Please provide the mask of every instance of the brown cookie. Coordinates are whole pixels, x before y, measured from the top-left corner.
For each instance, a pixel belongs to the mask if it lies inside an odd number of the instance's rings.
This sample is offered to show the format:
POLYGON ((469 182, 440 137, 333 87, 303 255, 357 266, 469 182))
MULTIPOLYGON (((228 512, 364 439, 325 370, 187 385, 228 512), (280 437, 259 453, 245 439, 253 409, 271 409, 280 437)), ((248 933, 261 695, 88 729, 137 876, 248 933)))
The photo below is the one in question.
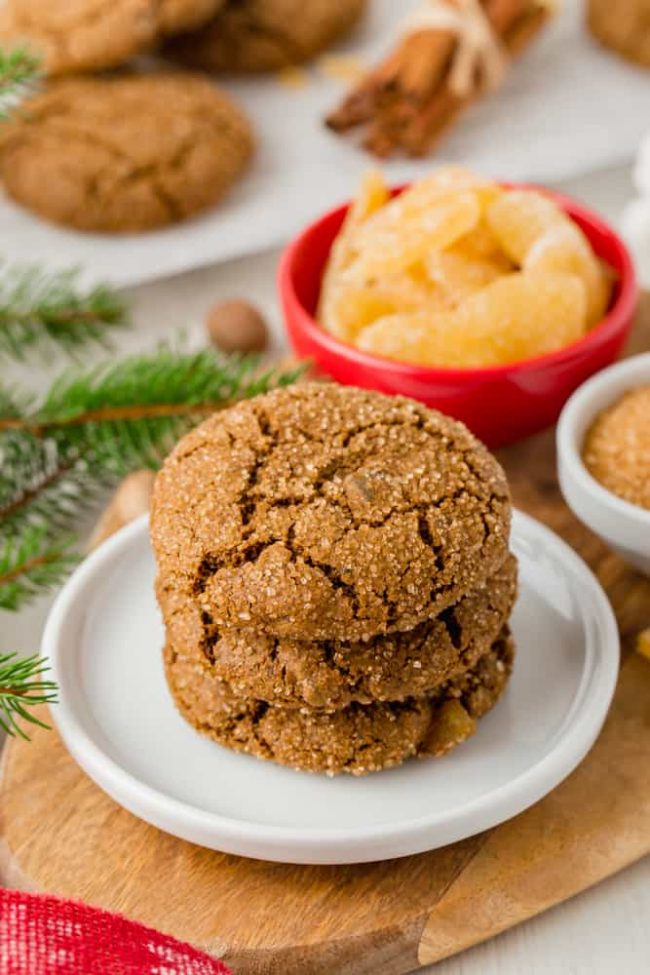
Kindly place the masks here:
POLYGON ((422 623, 412 631, 376 637, 368 641, 355 643, 336 641, 309 643, 288 639, 269 637, 251 630, 217 630, 194 602, 188 605, 186 596, 173 592, 158 591, 168 640, 180 657, 203 664, 212 676, 226 681, 238 697, 251 697, 279 706, 339 709, 354 702, 395 701, 410 697, 421 697, 475 664, 494 642, 510 614, 516 595, 516 560, 511 556, 486 583, 435 618, 422 623))
POLYGON ((173 39, 166 48, 169 55, 191 66, 214 72, 264 72, 307 61, 347 31, 359 20, 367 5, 366 0, 227 0, 226 4, 208 24, 196 30, 173 39))
POLYGON ((216 626, 247 627, 270 634, 303 640, 362 640, 384 633, 408 630, 439 613, 492 576, 507 557, 511 506, 505 475, 497 462, 463 425, 410 400, 333 384, 304 383, 249 400, 213 416, 181 440, 157 477, 152 503, 151 533, 158 564, 159 585, 177 590, 195 600, 216 626))
POLYGON ((177 655, 169 644, 165 651, 167 679, 175 702, 181 713, 197 730, 229 748, 305 771, 333 774, 344 772, 360 775, 397 765, 410 757, 440 756, 474 734, 479 718, 492 708, 505 688, 511 670, 514 648, 509 632, 506 628, 502 635, 472 669, 445 685, 429 698, 411 698, 399 703, 354 704, 333 713, 319 711, 277 708, 260 701, 237 698, 227 686, 210 675, 202 665, 177 655))
POLYGON ((52 76, 114 67, 151 48, 164 36, 198 27, 218 11, 224 0, 6 0, 0 8, 0 40, 6 44, 25 43, 41 58, 44 70, 52 76))
POLYGON ((79 78, 57 82, 28 102, 20 118, 2 126, 0 137, 0 176, 10 197, 47 220, 82 230, 115 233, 141 231, 180 221, 215 204, 242 172, 252 151, 251 128, 241 111, 230 99, 202 77, 176 73, 128 75, 105 79, 79 78))
POLYGON ((650 6, 647 0, 617 0, 616 4, 608 0, 587 0, 587 25, 594 36, 600 43, 636 64, 650 68, 650 6))

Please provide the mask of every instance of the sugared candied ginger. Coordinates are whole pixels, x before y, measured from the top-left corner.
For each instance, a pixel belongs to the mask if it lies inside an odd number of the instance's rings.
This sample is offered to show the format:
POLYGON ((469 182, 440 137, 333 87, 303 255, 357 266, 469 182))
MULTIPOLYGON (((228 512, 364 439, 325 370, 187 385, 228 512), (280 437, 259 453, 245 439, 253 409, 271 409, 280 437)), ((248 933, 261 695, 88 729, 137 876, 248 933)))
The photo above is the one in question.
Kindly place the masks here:
POLYGON ((318 314, 321 324, 335 336, 374 354, 422 365, 459 368, 493 366, 535 357, 560 349, 580 338, 604 316, 611 296, 611 274, 597 258, 583 232, 553 200, 534 190, 506 190, 459 167, 444 167, 392 198, 379 173, 369 174, 333 246, 322 286, 318 314))

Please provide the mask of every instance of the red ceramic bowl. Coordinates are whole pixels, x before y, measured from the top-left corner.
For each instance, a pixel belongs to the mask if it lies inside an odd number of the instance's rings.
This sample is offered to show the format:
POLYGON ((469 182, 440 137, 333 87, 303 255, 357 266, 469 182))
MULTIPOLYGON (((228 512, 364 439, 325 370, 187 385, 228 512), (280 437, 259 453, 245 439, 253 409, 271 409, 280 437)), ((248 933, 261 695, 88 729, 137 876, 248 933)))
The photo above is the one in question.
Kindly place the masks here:
POLYGON ((596 253, 616 271, 617 282, 608 315, 579 341, 550 354, 497 367, 454 369, 424 367, 400 362, 363 352, 333 337, 319 326, 314 317, 324 267, 347 210, 347 204, 331 211, 307 227, 287 248, 280 262, 278 284, 289 339, 298 356, 312 359, 319 370, 341 383, 412 397, 465 422, 473 432, 493 448, 524 438, 554 423, 568 397, 582 382, 616 358, 630 328, 638 297, 633 264, 624 243, 606 223, 579 203, 544 189, 584 231, 596 253))

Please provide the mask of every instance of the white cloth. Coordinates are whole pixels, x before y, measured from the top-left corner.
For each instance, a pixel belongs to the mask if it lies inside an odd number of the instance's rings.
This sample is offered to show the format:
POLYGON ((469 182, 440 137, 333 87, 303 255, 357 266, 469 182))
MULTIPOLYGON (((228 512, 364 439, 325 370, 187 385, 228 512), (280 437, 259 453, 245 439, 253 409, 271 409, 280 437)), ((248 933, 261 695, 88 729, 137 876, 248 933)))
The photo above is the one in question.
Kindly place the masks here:
MULTIPOLYGON (((356 146, 357 135, 342 139, 323 128, 322 117, 343 95, 342 85, 313 71, 303 88, 286 88, 273 79, 253 78, 223 83, 247 107, 257 130, 258 151, 250 172, 218 208, 191 223, 148 234, 125 238, 76 233, 51 227, 0 197, 0 256, 30 262, 39 261, 51 266, 83 265, 91 277, 108 278, 119 284, 137 283, 280 245, 316 214, 350 196, 372 160, 356 146)), ((565 0, 565 9, 509 70, 503 87, 479 101, 459 121, 431 160, 390 162, 384 168, 391 183, 418 177, 440 162, 461 162, 491 176, 550 183, 601 167, 631 160, 650 116, 650 75, 597 46, 582 27, 583 4, 578 0, 565 0)), ((342 50, 360 54, 365 63, 375 63, 388 49, 411 0, 372 0, 366 26, 343 45, 342 50)))

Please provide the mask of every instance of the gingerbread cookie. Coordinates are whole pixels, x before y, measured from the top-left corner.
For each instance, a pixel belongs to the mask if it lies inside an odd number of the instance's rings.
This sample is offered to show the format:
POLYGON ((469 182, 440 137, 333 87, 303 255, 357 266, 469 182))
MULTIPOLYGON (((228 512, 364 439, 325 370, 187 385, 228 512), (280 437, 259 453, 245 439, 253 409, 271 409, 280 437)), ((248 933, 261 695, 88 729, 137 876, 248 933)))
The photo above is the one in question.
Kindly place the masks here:
POLYGON ((179 221, 216 204, 244 169, 252 150, 251 127, 242 112, 230 99, 202 77, 172 72, 146 75, 126 75, 110 78, 77 78, 57 82, 29 101, 18 119, 4 125, 0 134, 0 176, 10 197, 47 220, 81 230, 114 233, 141 231, 179 221))
POLYGON ((220 11, 206 26, 173 39, 168 46, 167 54, 187 64, 208 71, 223 72, 259 72, 273 70, 308 60, 350 29, 360 18, 366 6, 365 0, 264 0, 228 0, 220 11))
POLYGON ((412 628, 443 611, 491 577, 507 558, 511 505, 505 476, 499 464, 462 424, 409 400, 333 384, 304 383, 243 402, 210 418, 181 440, 157 477, 152 504, 151 530, 161 583, 195 601, 217 627, 250 627, 270 635, 307 641, 336 639, 354 641, 412 628))
POLYGON ((308 643, 295 640, 271 637, 248 629, 219 631, 196 604, 188 604, 182 595, 159 588, 158 595, 166 627, 167 638, 179 656, 204 666, 213 677, 226 681, 238 698, 255 698, 278 706, 340 709, 354 702, 394 701, 423 696, 476 664, 497 638, 512 609, 516 593, 516 560, 511 556, 486 583, 432 620, 426 620, 413 630, 354 643, 335 641, 308 643))
POLYGON ((0 9, 0 40, 6 44, 25 43, 42 59, 43 67, 47 74, 58 75, 114 67, 151 48, 164 36, 197 27, 217 12, 224 0, 6 0, 0 9))
POLYGON ((238 698, 227 685, 214 678, 200 664, 179 656, 169 643, 165 651, 167 678, 175 703, 185 718, 199 731, 227 747, 298 769, 312 772, 365 774, 400 764, 412 756, 425 757, 442 755, 475 733, 478 719, 493 707, 506 686, 511 669, 514 649, 508 628, 474 667, 445 685, 429 697, 411 698, 395 703, 353 704, 332 714, 320 711, 277 708, 253 699, 238 698))

